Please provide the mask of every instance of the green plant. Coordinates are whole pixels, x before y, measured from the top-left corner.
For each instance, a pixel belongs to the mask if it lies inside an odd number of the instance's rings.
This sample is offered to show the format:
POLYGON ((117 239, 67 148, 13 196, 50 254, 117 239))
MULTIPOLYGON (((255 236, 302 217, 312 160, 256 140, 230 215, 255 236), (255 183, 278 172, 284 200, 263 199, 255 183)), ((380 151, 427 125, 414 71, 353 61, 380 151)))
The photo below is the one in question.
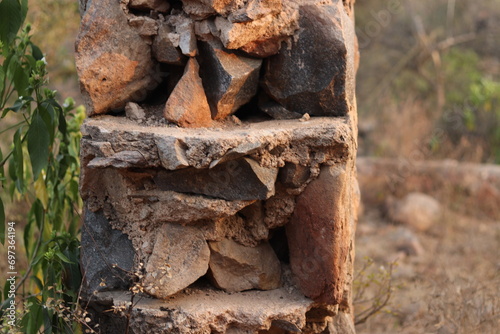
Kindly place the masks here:
MULTIPOLYGON (((14 234, 9 234, 6 241, 6 232, 14 229, 13 223, 5 223, 4 201, 21 202, 26 208, 26 222, 23 233, 23 240, 28 263, 27 268, 12 267, 11 271, 19 273, 15 279, 15 294, 11 290, 11 281, 6 281, 1 302, 1 311, 0 329, 9 333, 73 333, 79 331, 79 323, 85 323, 85 316, 77 317, 71 315, 78 313, 78 293, 81 277, 78 265, 79 251, 78 231, 81 202, 78 192, 80 126, 85 114, 83 107, 75 108, 73 99, 67 99, 62 105, 57 101, 56 92, 46 88, 48 82, 45 59, 39 48, 31 41, 29 24, 21 31, 27 12, 27 0, 1 0, 0 5, 0 108, 2 129, 0 133, 3 137, 13 132, 11 145, 0 147, 0 176, 2 191, 0 198, 0 243, 12 246, 20 243, 14 234), (6 318, 6 311, 15 295, 16 317, 6 318)), ((20 249, 12 248, 20 254, 20 249)))

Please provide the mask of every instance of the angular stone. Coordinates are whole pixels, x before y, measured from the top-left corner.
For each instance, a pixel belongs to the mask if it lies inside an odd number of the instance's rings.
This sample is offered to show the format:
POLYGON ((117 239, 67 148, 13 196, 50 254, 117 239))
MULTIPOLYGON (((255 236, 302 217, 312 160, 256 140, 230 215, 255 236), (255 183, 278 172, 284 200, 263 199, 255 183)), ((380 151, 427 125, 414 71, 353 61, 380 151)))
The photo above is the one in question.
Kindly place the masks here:
POLYGON ((298 188, 304 184, 309 178, 311 174, 310 171, 310 167, 290 163, 286 163, 284 167, 280 169, 279 175, 279 180, 287 187, 294 188, 298 188))
POLYGON ((196 37, 194 31, 194 24, 193 20, 189 18, 186 14, 169 15, 165 22, 175 28, 175 32, 179 37, 179 43, 178 45, 184 55, 188 56, 193 57, 197 54, 197 42, 196 37))
POLYGON ((165 13, 170 9, 170 3, 166 0, 130 0, 128 4, 130 8, 142 10, 147 11, 153 10, 158 12, 165 13))
POLYGON ((294 213, 290 222, 286 227, 290 254, 290 264, 299 287, 304 294, 317 302, 334 305, 339 304, 343 296, 344 287, 347 281, 348 268, 347 264, 350 248, 350 243, 354 228, 349 220, 351 208, 348 204, 350 199, 350 173, 346 165, 322 166, 319 177, 308 185, 302 194, 298 196, 294 213))
POLYGON ((252 41, 246 44, 238 49, 244 52, 251 56, 259 58, 266 58, 276 54, 280 51, 281 45, 285 38, 283 37, 274 37, 276 38, 271 38, 260 40, 252 41))
MULTIPOLYGON (((129 25, 137 29, 140 36, 147 38, 153 36, 157 35, 158 31, 158 26, 157 21, 149 17, 139 16, 141 17, 134 17, 129 19, 129 25)), ((149 38, 148 43, 150 43, 150 39, 149 38)))
POLYGON ((266 241, 255 247, 246 247, 228 239, 218 242, 210 242, 210 273, 209 277, 216 286, 229 292, 237 292, 251 289, 270 290, 279 288, 281 279, 281 268, 279 260, 270 245, 266 241))
POLYGON ((80 32, 76 44, 76 62, 82 94, 89 115, 105 113, 111 110, 122 109, 127 102, 141 100, 160 83, 153 74, 155 71, 155 64, 152 59, 149 45, 127 21, 127 16, 121 8, 119 2, 113 0, 91 1, 82 20, 80 32))
POLYGON ((127 235, 118 230, 113 229, 104 215, 102 211, 94 212, 86 209, 84 215, 84 222, 82 228, 81 251, 81 258, 80 263, 83 276, 82 288, 84 293, 91 295, 95 292, 122 289, 128 289, 131 282, 132 278, 129 274, 132 270, 135 253, 132 246, 132 242, 128 239, 127 235))
POLYGON ((184 65, 187 58, 182 53, 179 47, 178 49, 180 36, 174 32, 173 28, 165 22, 161 23, 158 29, 158 34, 155 38, 153 42, 152 47, 153 57, 160 62, 169 64, 174 65, 184 65))
POLYGON ((185 143, 178 139, 173 137, 160 137, 156 139, 156 144, 158 148, 158 152, 161 163, 164 168, 168 170, 174 170, 184 168, 189 166, 186 155, 186 147, 185 143))
POLYGON ((299 28, 298 21, 298 13, 296 1, 284 1, 282 10, 276 14, 269 14, 252 21, 246 22, 232 22, 227 18, 220 16, 216 17, 215 24, 219 32, 221 41, 227 49, 240 49, 253 43, 262 43, 267 40, 283 40, 288 37, 293 35, 295 31, 299 28))
POLYGON ((146 265, 146 272, 144 280, 144 288, 147 293, 158 298, 165 298, 187 287, 207 272, 210 256, 210 250, 201 232, 195 228, 173 224, 164 224, 159 228, 153 251, 146 265))
POLYGON ((341 116, 347 114, 354 106, 354 32, 353 21, 347 15, 341 1, 334 5, 306 5, 300 7, 300 30, 291 42, 291 47, 283 44, 280 53, 266 60, 263 86, 266 92, 288 110, 302 114, 307 113, 314 116, 341 116))
POLYGON ((240 107, 250 101, 257 91, 259 78, 259 72, 262 62, 261 60, 242 57, 225 51, 222 45, 214 40, 213 41, 200 43, 200 47, 201 75, 211 110, 213 119, 223 119, 234 112, 240 107))
POLYGON ((248 22, 256 20, 268 15, 274 15, 279 13, 282 9, 282 4, 283 0, 268 0, 264 1, 260 0, 248 0, 245 6, 237 10, 231 12, 228 17, 229 21, 234 22, 248 22))
POLYGON ((191 58, 188 62, 182 77, 174 89, 167 102, 164 109, 164 115, 167 120, 176 124, 182 127, 207 127, 211 125, 210 109, 206 98, 201 79, 198 73, 199 69, 199 65, 195 59, 191 58))
POLYGON ((158 188, 162 190, 169 190, 184 193, 201 194, 217 198, 221 198, 227 200, 263 200, 272 196, 275 190, 274 185, 277 177, 278 169, 271 167, 261 167, 258 162, 248 158, 243 158, 220 164, 211 169, 198 169, 192 168, 169 172, 160 171, 154 179, 154 181, 158 188))
POLYGON ((145 118, 145 113, 143 109, 137 104, 132 102, 128 102, 125 107, 125 109, 126 117, 132 120, 141 121, 145 118))

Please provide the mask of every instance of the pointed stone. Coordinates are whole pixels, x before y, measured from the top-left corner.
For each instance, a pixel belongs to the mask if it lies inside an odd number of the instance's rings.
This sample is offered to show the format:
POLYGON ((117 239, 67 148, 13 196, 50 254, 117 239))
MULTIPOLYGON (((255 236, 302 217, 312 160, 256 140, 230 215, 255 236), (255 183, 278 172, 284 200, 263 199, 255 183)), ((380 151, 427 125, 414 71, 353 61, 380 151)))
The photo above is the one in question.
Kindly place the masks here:
POLYGON ((291 43, 291 47, 283 44, 280 53, 270 58, 266 61, 263 87, 268 94, 287 109, 291 111, 303 114, 308 113, 314 116, 341 116, 347 114, 354 106, 354 61, 355 55, 354 44, 354 28, 352 19, 348 16, 341 1, 334 5, 307 5, 300 7, 300 30, 291 43))
POLYGON ((89 2, 81 24, 81 28, 76 44, 76 63, 80 81, 81 90, 88 115, 101 114, 113 110, 123 109, 126 103, 130 101, 139 101, 147 97, 147 93, 153 90, 159 82, 155 74, 155 64, 151 56, 150 46, 128 22, 127 17, 117 1, 111 0, 89 2))
POLYGON ((210 251, 210 277, 212 281, 217 287, 229 292, 238 292, 251 289, 270 290, 279 288, 281 279, 281 269, 280 262, 269 243, 264 242, 255 247, 249 247, 243 246, 229 239, 225 239, 219 242, 209 242, 210 251))
POLYGON ((252 97, 256 94, 259 82, 259 71, 263 60, 243 57, 227 52, 222 45, 215 40, 211 40, 213 41, 200 43, 200 56, 202 69, 200 74, 202 78, 211 110, 213 119, 223 119, 233 113, 240 107, 250 101, 252 97))
POLYGON ((333 166, 323 166, 318 178, 310 183, 302 194, 298 196, 294 212, 290 222, 286 227, 286 233, 288 239, 291 269, 302 292, 308 297, 319 303, 323 303, 335 305, 341 302, 348 277, 348 260, 350 249, 350 244, 354 227, 350 219, 351 209, 349 204, 351 200, 349 172, 345 165, 335 165, 333 166))
POLYGON ((207 272, 210 255, 210 250, 201 232, 195 228, 191 227, 174 224, 165 224, 159 228, 153 251, 146 266, 146 273, 144 281, 144 288, 147 293, 158 298, 165 298, 187 287, 207 272))
POLYGON ((164 109, 164 115, 167 120, 176 124, 182 127, 207 127, 211 125, 210 109, 206 98, 201 79, 198 73, 199 69, 199 65, 194 58, 190 58, 185 69, 184 74, 174 89, 167 102, 164 109))
POLYGON ((207 196, 229 200, 254 200, 259 199, 263 200, 272 196, 275 191, 275 183, 277 176, 278 168, 260 166, 258 162, 248 158, 244 158, 220 164, 210 169, 201 169, 189 168, 170 172, 162 171, 158 173, 154 180, 158 188, 162 190, 169 190, 183 193, 202 194, 207 196))

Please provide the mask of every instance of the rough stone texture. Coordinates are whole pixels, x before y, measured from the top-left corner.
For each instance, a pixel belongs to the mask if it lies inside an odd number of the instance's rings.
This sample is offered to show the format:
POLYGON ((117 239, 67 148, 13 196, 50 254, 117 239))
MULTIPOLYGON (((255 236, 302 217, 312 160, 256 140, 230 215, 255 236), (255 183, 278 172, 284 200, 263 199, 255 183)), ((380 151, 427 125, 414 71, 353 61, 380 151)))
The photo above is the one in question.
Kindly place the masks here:
POLYGON ((285 186, 293 188, 298 188, 302 186, 310 177, 310 169, 306 166, 296 164, 288 163, 280 170, 279 177, 280 180, 285 186))
MULTIPOLYGON (((138 299, 136 307, 132 310, 130 326, 131 333, 136 334, 144 333, 161 334, 167 332, 183 334, 228 333, 254 333, 260 330, 267 331, 273 324, 288 325, 289 329, 296 328, 303 329, 306 325, 307 318, 306 313, 315 305, 312 301, 306 298, 298 291, 290 287, 266 291, 253 290, 240 293, 230 294, 212 289, 195 287, 186 292, 181 292, 173 298, 166 300, 160 300, 145 298, 138 299)), ((96 298, 108 301, 107 309, 123 306, 130 302, 130 295, 118 292, 100 294, 96 298)), ((121 314, 121 321, 126 322, 126 311, 121 314)), ((106 328, 100 329, 107 333, 115 333, 106 328)), ((103 325, 109 324, 110 321, 102 321, 103 325)), ((108 316, 117 316, 108 311, 108 316)))
POLYGON ((436 224, 441 217, 442 213, 441 205, 437 200, 430 196, 422 193, 413 192, 406 195, 404 198, 400 199, 389 198, 387 205, 387 211, 389 218, 393 221, 407 226, 417 231, 424 232, 436 224))
POLYGON ((89 210, 85 210, 84 217, 84 222, 82 228, 81 247, 82 247, 80 263, 83 277, 82 292, 86 295, 90 296, 95 292, 125 289, 131 284, 131 278, 130 273, 133 267, 135 254, 131 242, 125 234, 118 230, 114 230, 104 215, 101 211, 95 213, 89 210))
POLYGON ((215 286, 229 292, 238 292, 251 289, 268 290, 279 288, 281 280, 281 266, 279 261, 270 245, 264 242, 254 247, 249 247, 243 246, 229 239, 225 239, 219 242, 210 242, 210 277, 215 286))
POLYGON ((294 213, 290 223, 286 226, 289 247, 291 268, 297 279, 298 284, 304 294, 318 302, 335 305, 340 303, 344 293, 343 288, 347 282, 348 268, 347 264, 354 227, 349 220, 351 208, 347 207, 344 203, 350 203, 351 198, 350 183, 349 183, 352 166, 348 165, 323 166, 319 177, 310 183, 302 194, 298 196, 294 213))
POLYGON ((311 115, 344 115, 354 108, 354 28, 353 21, 347 16, 341 2, 330 5, 307 5, 300 7, 300 30, 297 37, 292 40, 291 47, 284 44, 279 54, 268 59, 264 67, 265 71, 263 86, 267 93, 286 108, 291 111, 303 114, 307 112, 311 115))
POLYGON ((174 65, 184 65, 186 62, 186 58, 178 47, 179 46, 180 36, 174 32, 174 28, 165 22, 162 22, 158 28, 158 33, 153 42, 152 47, 152 53, 156 60, 163 63, 174 65))
POLYGON ((267 199, 274 194, 274 186, 278 172, 277 168, 262 167, 254 160, 248 158, 244 158, 220 164, 208 170, 201 170, 193 168, 170 172, 159 172, 154 181, 159 189, 187 193, 201 194, 216 198, 228 200, 248 200, 267 199))
POLYGON ((125 109, 126 117, 132 120, 135 120, 141 122, 145 117, 145 113, 143 109, 137 104, 132 102, 130 102, 126 104, 125 109))
POLYGON ((171 15, 166 18, 166 23, 175 28, 175 32, 179 37, 179 47, 184 55, 188 56, 193 57, 197 54, 197 46, 196 37, 194 33, 194 23, 186 14, 180 13, 181 14, 171 15))
POLYGON ((209 248, 201 232, 195 228, 176 225, 177 224, 165 224, 159 228, 153 251, 147 262, 145 276, 143 284, 146 292, 158 298, 165 298, 187 287, 207 272, 209 264, 210 254, 209 248))
POLYGON ((256 159, 265 167, 279 167, 284 165, 286 161, 304 165, 315 165, 331 161, 344 161, 352 156, 355 138, 349 124, 343 118, 313 118, 305 123, 294 120, 275 121, 258 123, 248 123, 243 126, 226 127, 223 131, 219 129, 192 129, 153 127, 144 127, 126 119, 108 116, 87 119, 82 127, 83 138, 82 143, 82 155, 90 160, 106 160, 109 167, 124 168, 112 161, 112 156, 122 151, 136 151, 145 159, 127 164, 128 167, 141 168, 155 168, 161 165, 158 152, 157 142, 160 138, 181 140, 185 148, 185 153, 189 166, 197 168, 208 168, 213 164, 217 164, 228 155, 234 156, 234 150, 244 147, 258 148, 253 152, 249 151, 250 157, 256 159))
POLYGON ((111 110, 123 108, 128 101, 139 101, 145 98, 149 92, 155 88, 159 82, 154 72, 156 68, 151 56, 150 47, 134 28, 129 25, 125 14, 121 8, 119 2, 111 0, 91 1, 82 19, 80 31, 76 44, 76 62, 82 95, 89 115, 105 113, 111 110))
POLYGON ((164 13, 168 11, 170 8, 170 3, 166 0, 130 0, 128 4, 130 8, 149 11, 150 10, 155 10, 155 11, 164 13))
POLYGON ((205 127, 211 125, 210 109, 203 88, 201 79, 199 75, 199 65, 195 59, 191 58, 188 62, 183 75, 181 79, 174 89, 165 106, 164 115, 166 119, 182 127, 205 127))
POLYGON ((267 102, 260 105, 259 104, 259 109, 261 110, 270 116, 274 119, 280 120, 289 119, 298 119, 302 117, 303 115, 299 113, 290 111, 278 103, 274 102, 267 102))
POLYGON ((213 119, 223 119, 235 112, 238 108, 247 103, 257 92, 259 77, 259 73, 262 62, 261 60, 244 57, 239 56, 235 54, 226 52, 220 43, 213 40, 213 41, 201 43, 200 54, 201 65, 202 69, 200 74, 202 78, 213 119))

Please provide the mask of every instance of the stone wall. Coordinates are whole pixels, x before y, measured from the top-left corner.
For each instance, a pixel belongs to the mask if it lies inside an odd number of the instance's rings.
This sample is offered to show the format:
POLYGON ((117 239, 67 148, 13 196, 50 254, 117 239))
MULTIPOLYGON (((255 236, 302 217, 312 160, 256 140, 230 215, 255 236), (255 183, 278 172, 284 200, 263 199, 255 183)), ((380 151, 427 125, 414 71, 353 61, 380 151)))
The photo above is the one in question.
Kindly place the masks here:
POLYGON ((350 300, 354 248, 353 239, 359 202, 355 165, 357 124, 354 86, 358 55, 354 33, 352 1, 316 0, 177 0, 93 0, 81 2, 82 24, 76 46, 78 71, 89 118, 83 124, 81 194, 86 204, 82 234, 83 303, 93 314, 93 326, 103 333, 147 333, 354 333, 350 300))

